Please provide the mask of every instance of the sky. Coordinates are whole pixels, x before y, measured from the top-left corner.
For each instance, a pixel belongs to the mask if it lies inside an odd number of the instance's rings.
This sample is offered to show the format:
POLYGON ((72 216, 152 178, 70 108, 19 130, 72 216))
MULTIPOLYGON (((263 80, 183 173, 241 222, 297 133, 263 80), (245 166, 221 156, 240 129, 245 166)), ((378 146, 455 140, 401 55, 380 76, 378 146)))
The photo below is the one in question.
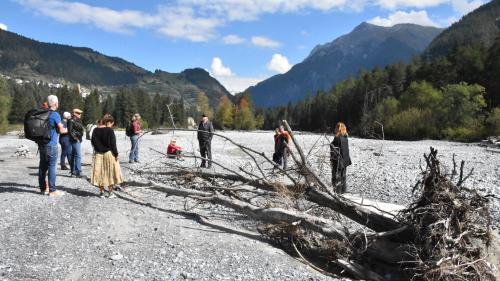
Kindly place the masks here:
POLYGON ((158 69, 170 72, 179 72, 187 68, 199 67, 207 70, 231 92, 241 92, 248 87, 274 75, 287 72, 292 66, 304 60, 316 45, 327 43, 344 34, 348 33, 363 21, 387 27, 400 23, 412 23, 429 26, 446 27, 489 0, 100 0, 0 0, 0 28, 40 41, 88 47, 106 55, 120 57, 150 71, 158 69))

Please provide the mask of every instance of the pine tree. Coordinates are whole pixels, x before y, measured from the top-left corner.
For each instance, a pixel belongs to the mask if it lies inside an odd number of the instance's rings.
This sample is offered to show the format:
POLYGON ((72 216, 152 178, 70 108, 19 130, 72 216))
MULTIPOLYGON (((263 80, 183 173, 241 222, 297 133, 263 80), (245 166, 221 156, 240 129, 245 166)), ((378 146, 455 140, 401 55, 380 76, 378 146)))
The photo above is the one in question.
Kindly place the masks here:
POLYGON ((84 105, 84 112, 82 117, 82 121, 84 125, 89 124, 95 124, 97 120, 99 120, 102 116, 102 107, 100 101, 100 97, 97 89, 95 89, 85 98, 84 105))

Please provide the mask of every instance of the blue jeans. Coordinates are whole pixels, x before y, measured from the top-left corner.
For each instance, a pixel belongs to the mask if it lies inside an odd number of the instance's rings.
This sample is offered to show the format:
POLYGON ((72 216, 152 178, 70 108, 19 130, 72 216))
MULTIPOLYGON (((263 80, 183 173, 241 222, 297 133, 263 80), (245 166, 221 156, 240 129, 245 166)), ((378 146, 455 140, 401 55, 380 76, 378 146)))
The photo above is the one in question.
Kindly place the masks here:
POLYGON ((130 137, 131 143, 131 147, 129 157, 129 161, 131 162, 133 161, 138 162, 139 160, 139 152, 138 143, 139 135, 134 135, 130 137))
POLYGON ((46 175, 48 172, 48 179, 49 191, 52 192, 56 191, 56 168, 58 157, 58 149, 57 144, 52 145, 46 144, 48 145, 40 145, 39 148, 40 160, 39 165, 38 178, 40 190, 43 191, 45 188, 45 181, 46 175))
POLYGON ((71 141, 71 158, 70 162, 71 168, 71 173, 75 175, 81 175, 81 143, 78 141, 71 141))
POLYGON ((72 148, 70 143, 69 136, 65 136, 61 135, 59 141, 61 146, 61 150, 60 163, 61 167, 64 167, 65 165, 65 159, 69 160, 68 161, 68 164, 71 165, 71 154, 72 148))

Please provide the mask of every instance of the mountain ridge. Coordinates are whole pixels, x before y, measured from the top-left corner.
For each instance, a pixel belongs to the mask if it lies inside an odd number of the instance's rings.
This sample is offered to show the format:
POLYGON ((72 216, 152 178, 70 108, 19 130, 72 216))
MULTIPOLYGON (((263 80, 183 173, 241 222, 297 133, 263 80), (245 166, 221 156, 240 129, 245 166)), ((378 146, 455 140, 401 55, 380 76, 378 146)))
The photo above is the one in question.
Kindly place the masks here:
POLYGON ((187 101, 193 103, 198 93, 202 92, 206 94, 211 105, 215 105, 222 96, 232 96, 225 87, 207 72, 200 68, 187 69, 179 73, 170 73, 163 70, 152 72, 122 58, 106 55, 87 47, 79 47, 55 43, 45 43, 8 31, 0 30, 0 72, 11 77, 36 81, 80 84, 90 88, 98 88, 104 92, 111 92, 120 87, 138 87, 149 93, 160 93, 170 95, 177 98, 182 97, 187 101), (194 79, 188 79, 190 75, 198 78, 194 79))
POLYGON ((401 24, 390 27, 382 27, 364 22, 357 26, 349 33, 341 36, 330 42, 316 46, 302 62, 295 65, 286 73, 273 76, 246 90, 251 92, 256 106, 265 107, 279 105, 300 100, 308 94, 313 94, 320 90, 328 90, 337 82, 357 73, 362 69, 370 69, 376 66, 382 67, 386 65, 400 61, 408 61, 415 55, 420 53, 442 29, 433 27, 426 27, 413 24, 401 24))

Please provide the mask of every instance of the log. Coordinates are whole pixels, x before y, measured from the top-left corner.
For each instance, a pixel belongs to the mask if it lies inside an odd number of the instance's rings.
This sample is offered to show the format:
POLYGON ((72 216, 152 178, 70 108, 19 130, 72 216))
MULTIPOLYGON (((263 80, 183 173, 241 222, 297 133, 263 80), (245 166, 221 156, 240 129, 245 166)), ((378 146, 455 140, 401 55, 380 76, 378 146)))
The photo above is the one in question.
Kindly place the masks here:
POLYGON ((323 218, 314 216, 296 211, 279 208, 261 208, 243 201, 218 194, 194 190, 190 190, 182 188, 173 188, 157 183, 151 182, 151 189, 166 193, 170 195, 192 198, 225 206, 231 208, 236 211, 257 220, 276 224, 284 222, 289 223, 298 223, 308 229, 321 233, 327 237, 347 241, 347 234, 339 223, 323 218))
POLYGON ((367 269, 364 267, 356 263, 351 261, 347 261, 338 259, 334 262, 343 268, 356 278, 356 279, 363 280, 383 281, 385 280, 383 277, 376 273, 367 269))
POLYGON ((403 225, 394 219, 382 214, 374 212, 354 202, 348 201, 334 194, 328 194, 313 187, 311 187, 306 190, 306 199, 321 206, 329 208, 360 224, 365 226, 377 232, 393 230, 402 227, 403 225))

